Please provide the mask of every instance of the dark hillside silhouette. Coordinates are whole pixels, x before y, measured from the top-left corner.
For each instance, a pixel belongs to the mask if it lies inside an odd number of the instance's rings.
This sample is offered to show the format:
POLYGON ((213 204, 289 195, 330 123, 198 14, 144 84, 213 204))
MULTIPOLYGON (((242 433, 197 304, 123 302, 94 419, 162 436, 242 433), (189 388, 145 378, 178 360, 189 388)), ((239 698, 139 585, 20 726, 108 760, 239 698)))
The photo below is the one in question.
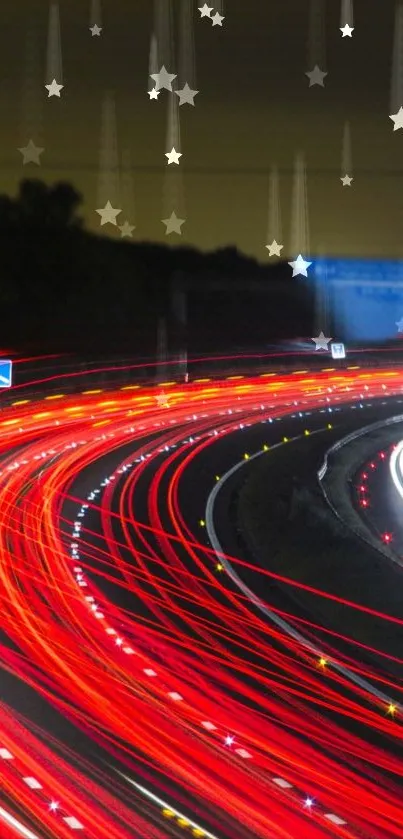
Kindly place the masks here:
POLYGON ((154 354, 156 343, 157 325, 162 316, 166 318, 173 349, 179 328, 172 316, 172 291, 179 285, 186 288, 190 318, 189 337, 193 351, 210 352, 232 346, 253 346, 281 337, 309 333, 311 326, 311 303, 306 284, 291 282, 288 265, 264 266, 230 246, 205 255, 190 246, 173 247, 153 243, 118 240, 87 232, 79 215, 81 196, 70 183, 58 183, 49 187, 39 180, 23 180, 16 199, 0 195, 0 295, 2 344, 57 350, 154 354))

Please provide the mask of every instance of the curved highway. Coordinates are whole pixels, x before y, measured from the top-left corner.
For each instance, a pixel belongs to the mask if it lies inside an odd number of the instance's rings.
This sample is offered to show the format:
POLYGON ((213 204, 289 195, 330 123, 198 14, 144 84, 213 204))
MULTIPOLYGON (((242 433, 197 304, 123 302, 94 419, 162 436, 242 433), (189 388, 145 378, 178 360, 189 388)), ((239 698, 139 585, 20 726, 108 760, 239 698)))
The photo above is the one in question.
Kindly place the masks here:
MULTIPOLYGON (((397 839, 401 837, 402 728, 400 718, 401 685, 383 683, 382 692, 371 690, 366 666, 358 657, 346 667, 335 640, 331 659, 295 633, 287 633, 280 620, 271 621, 227 573, 226 561, 241 574, 243 561, 235 556, 218 557, 208 538, 205 509, 214 484, 243 456, 264 450, 285 438, 303 435, 308 428, 324 434, 341 411, 351 411, 358 403, 394 411, 403 391, 403 373, 395 369, 353 370, 207 381, 145 389, 132 384, 115 391, 49 395, 42 400, 19 400, 3 409, 0 424, 0 622, 3 672, 0 711, 0 785, 4 800, 0 815, 4 831, 34 839, 72 837, 156 837, 190 835, 213 838, 312 839, 397 839)), ((385 614, 384 620, 403 624, 403 620, 385 614)), ((283 603, 273 611, 286 619, 283 603)))

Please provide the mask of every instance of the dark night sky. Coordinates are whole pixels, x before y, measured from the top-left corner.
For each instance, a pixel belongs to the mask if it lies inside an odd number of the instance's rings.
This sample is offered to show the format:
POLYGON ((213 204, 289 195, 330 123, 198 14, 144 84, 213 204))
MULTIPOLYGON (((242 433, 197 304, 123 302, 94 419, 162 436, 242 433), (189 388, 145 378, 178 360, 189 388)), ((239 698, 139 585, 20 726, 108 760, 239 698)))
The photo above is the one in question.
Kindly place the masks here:
MULTIPOLYGON (((195 245, 207 250, 231 243, 260 259, 267 260, 268 174, 272 164, 279 166, 285 256, 290 246, 291 180, 295 153, 303 150, 307 165, 308 200, 312 254, 324 247, 328 253, 403 257, 403 131, 394 131, 389 115, 395 2, 391 0, 354 0, 354 38, 340 37, 340 0, 326 0, 326 87, 310 87, 304 74, 308 67, 309 0, 226 0, 224 27, 214 27, 196 11, 202 0, 194 3, 197 96, 194 109, 186 104, 180 108, 182 164, 186 202, 186 220, 181 236, 164 236, 163 199, 168 91, 163 90, 157 103, 147 97, 150 38, 153 28, 154 3, 148 0, 101 0, 103 35, 93 38, 89 32, 91 0, 60 0, 60 11, 64 90, 61 99, 49 98, 44 88, 49 4, 44 0, 19 0, 15 3, 3 3, 0 12, 0 106, 1 120, 0 167, 3 192, 14 193, 21 176, 38 176, 50 183, 61 178, 71 180, 83 194, 86 223, 100 231, 96 207, 102 100, 108 88, 115 91, 119 150, 129 148, 132 154, 135 204, 135 238, 195 245), (21 91, 26 76, 25 47, 27 30, 34 22, 38 35, 41 69, 32 82, 39 95, 44 122, 33 139, 45 148, 40 168, 32 164, 23 167, 18 149, 29 140, 24 124, 21 91), (347 119, 351 125, 354 181, 351 188, 343 188, 340 182, 343 126, 347 119)), ((101 230, 107 235, 120 236, 109 224, 101 230)), ((173 7, 178 7, 182 0, 172 0, 173 7)), ((175 26, 175 43, 178 48, 178 30, 175 26)))

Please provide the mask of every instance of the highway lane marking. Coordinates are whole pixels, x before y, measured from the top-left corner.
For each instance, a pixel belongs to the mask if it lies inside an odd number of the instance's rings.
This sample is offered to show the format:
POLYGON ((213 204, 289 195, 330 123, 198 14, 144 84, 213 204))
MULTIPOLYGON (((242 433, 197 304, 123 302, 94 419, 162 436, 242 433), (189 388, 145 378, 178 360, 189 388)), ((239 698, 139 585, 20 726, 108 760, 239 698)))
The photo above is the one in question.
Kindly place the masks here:
POLYGON ((118 770, 114 770, 131 785, 133 786, 146 797, 155 803, 164 810, 171 812, 178 818, 184 820, 194 829, 200 831, 200 835, 209 839, 218 839, 218 837, 202 827, 198 824, 185 816, 180 812, 166 802, 165 802, 153 793, 140 785, 122 773, 118 770))

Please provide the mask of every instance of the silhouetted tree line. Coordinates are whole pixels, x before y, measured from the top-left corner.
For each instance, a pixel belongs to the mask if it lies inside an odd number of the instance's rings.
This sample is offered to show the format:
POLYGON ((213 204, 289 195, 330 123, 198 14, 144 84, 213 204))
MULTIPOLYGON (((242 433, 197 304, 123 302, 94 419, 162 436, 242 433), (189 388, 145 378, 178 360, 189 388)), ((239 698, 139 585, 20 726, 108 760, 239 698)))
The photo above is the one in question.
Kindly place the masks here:
POLYGON ((189 291, 190 347, 194 352, 219 350, 237 345, 252 346, 279 338, 306 334, 310 332, 312 304, 306 284, 290 282, 290 268, 286 265, 264 266, 238 252, 235 246, 204 254, 191 247, 173 247, 129 240, 115 240, 86 231, 78 214, 82 197, 71 184, 62 182, 49 187, 39 180, 23 180, 16 198, 0 195, 0 274, 1 344, 59 350, 79 350, 99 352, 124 351, 149 355, 155 351, 157 324, 162 315, 166 316, 174 343, 178 331, 171 312, 171 295, 174 282, 185 280, 189 291), (270 287, 270 293, 260 296, 236 287, 236 280, 248 280, 270 287), (211 290, 211 282, 221 282, 219 290, 211 290))

